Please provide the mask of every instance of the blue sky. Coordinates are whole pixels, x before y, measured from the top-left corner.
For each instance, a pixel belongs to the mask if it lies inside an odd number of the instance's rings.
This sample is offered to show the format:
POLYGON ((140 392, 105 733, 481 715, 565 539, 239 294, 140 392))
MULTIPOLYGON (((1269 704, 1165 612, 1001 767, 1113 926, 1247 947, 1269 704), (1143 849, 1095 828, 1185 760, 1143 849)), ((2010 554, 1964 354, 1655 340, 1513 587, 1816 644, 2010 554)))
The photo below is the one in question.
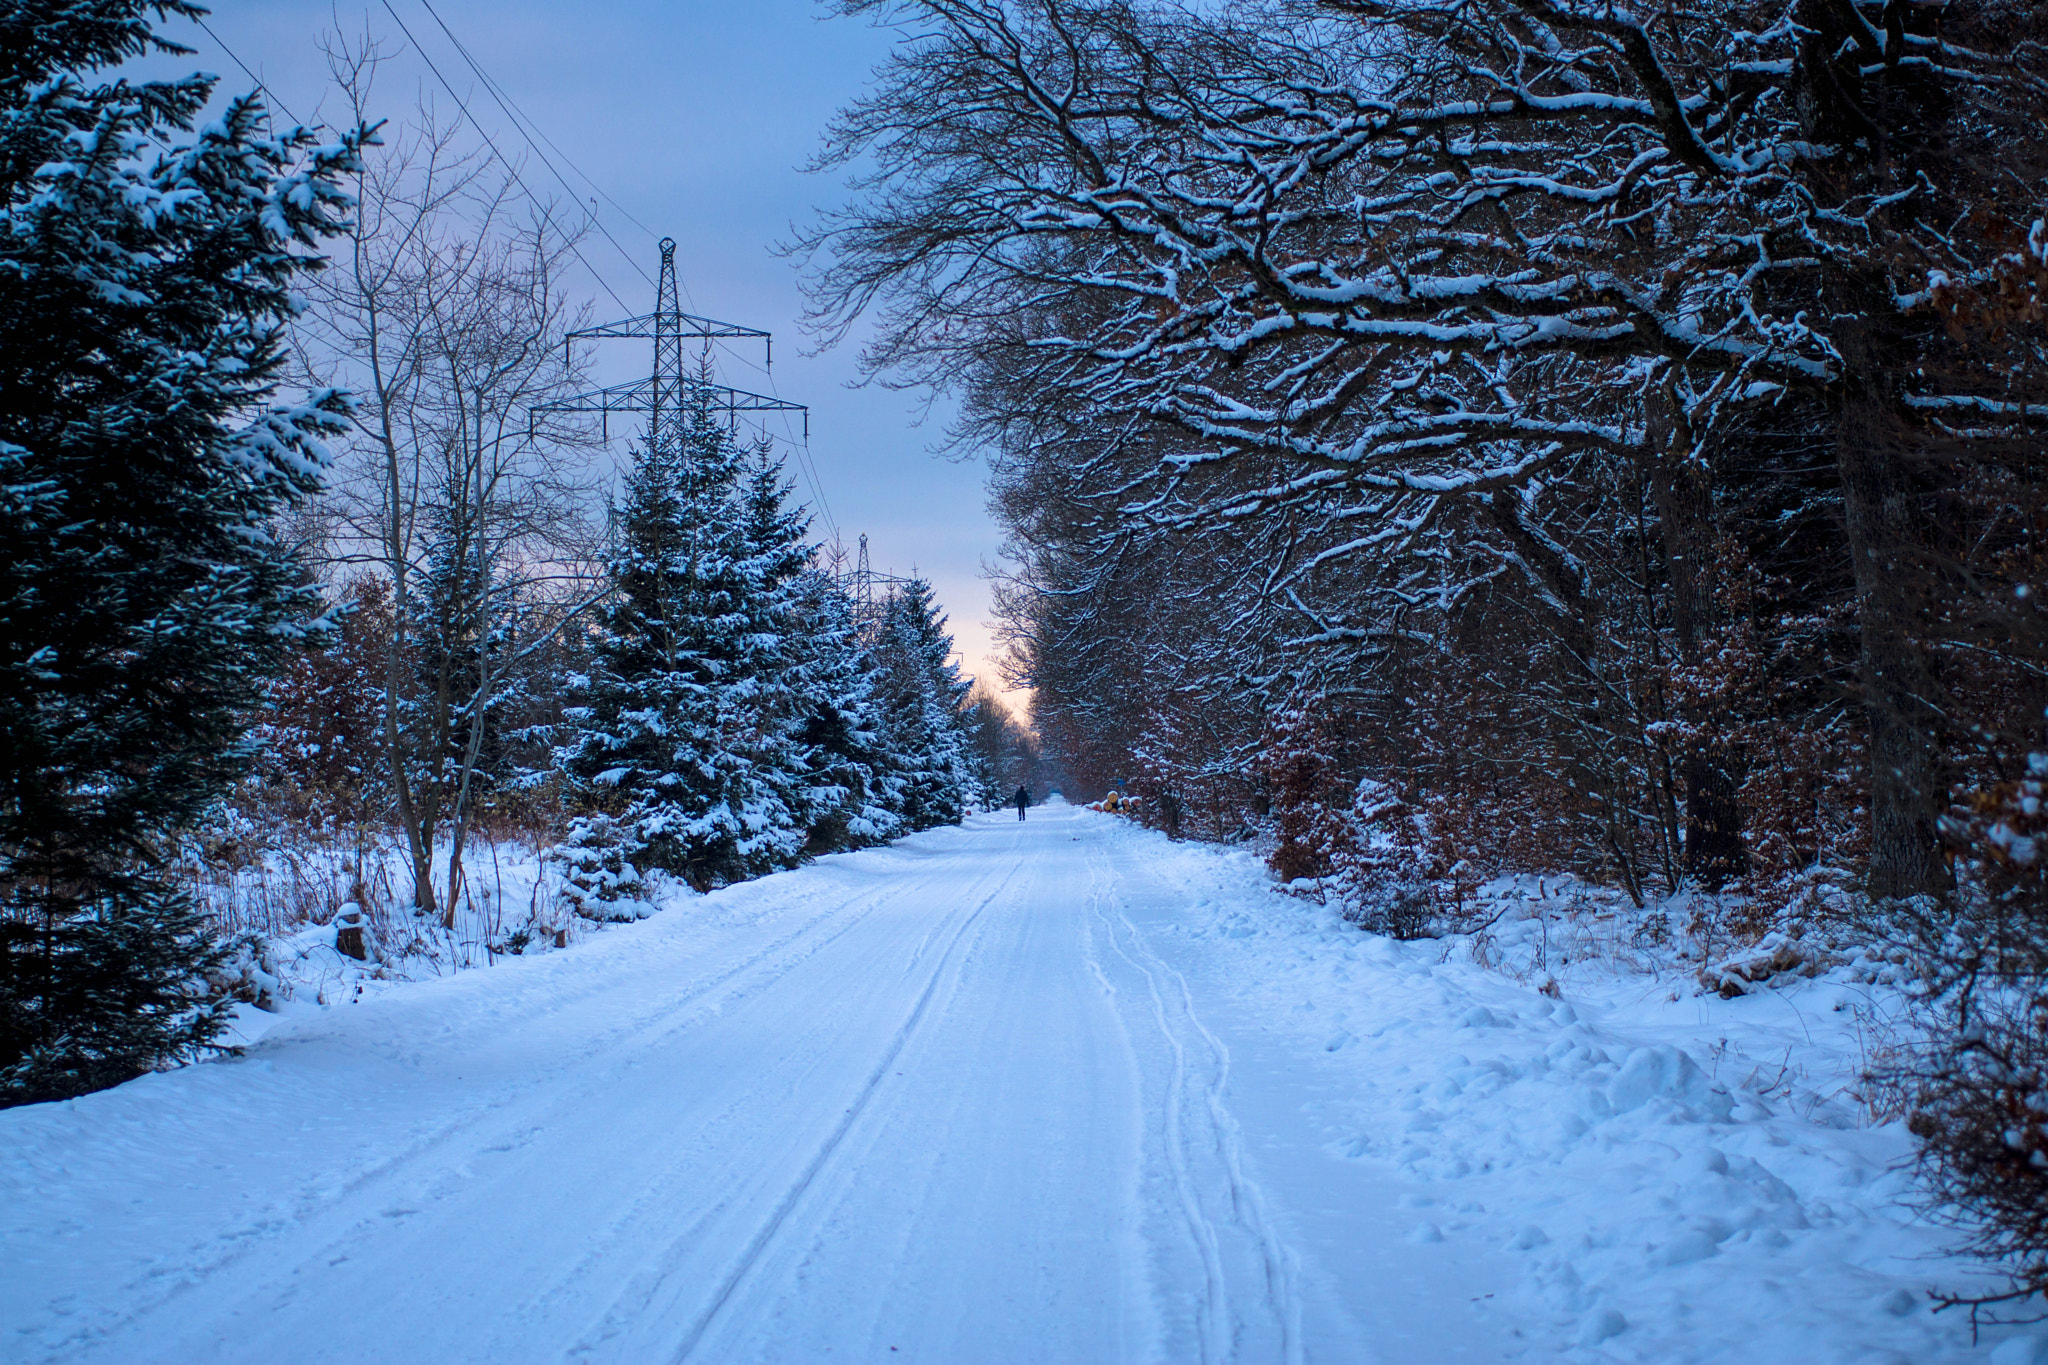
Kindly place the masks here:
MULTIPOLYGON (((653 239, 624 216, 676 239, 686 309, 775 332, 774 384, 783 397, 811 405, 811 451, 827 505, 848 543, 867 532, 876 567, 925 573, 946 605, 969 670, 989 677, 988 592, 980 567, 995 558, 998 535, 984 508, 983 469, 931 456, 947 410, 942 404, 920 427, 927 395, 854 386, 856 338, 817 357, 796 325, 803 306, 792 261, 773 255, 770 245, 842 193, 837 178, 802 172, 832 112, 862 89, 893 36, 852 20, 831 18, 812 0, 392 0, 390 5, 499 146, 516 158, 526 147, 471 75, 428 11, 428 4, 537 126, 626 212, 600 206, 601 221, 650 274, 658 257, 653 239)), ((380 78, 393 118, 404 117, 423 94, 449 110, 450 98, 380 0, 213 0, 212 36, 186 23, 168 24, 163 32, 197 50, 193 57, 147 63, 154 71, 212 70, 233 90, 251 84, 232 57, 248 64, 297 119, 321 117, 327 76, 318 41, 323 31, 364 28, 406 47, 380 78)), ((583 248, 595 272, 638 313, 652 306, 652 289, 609 243, 595 237, 583 248)), ((605 381, 645 369, 640 343, 612 342, 605 381)), ((727 360, 721 378, 739 388, 762 389, 761 374, 727 360)), ((596 279, 577 281, 604 319, 620 311, 596 279)), ((525 179, 538 191, 554 181, 529 155, 525 179)))

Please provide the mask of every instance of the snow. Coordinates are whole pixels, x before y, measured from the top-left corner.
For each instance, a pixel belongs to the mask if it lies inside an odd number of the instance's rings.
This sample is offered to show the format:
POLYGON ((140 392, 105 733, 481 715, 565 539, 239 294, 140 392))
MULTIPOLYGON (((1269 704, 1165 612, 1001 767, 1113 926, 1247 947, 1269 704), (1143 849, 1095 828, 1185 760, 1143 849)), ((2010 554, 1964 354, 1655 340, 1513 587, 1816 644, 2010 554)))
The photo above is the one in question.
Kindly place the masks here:
POLYGON ((1523 982, 1463 960, 1471 945, 1370 939, 1312 903, 1246 902, 1251 859, 1232 878, 1183 862, 1195 911, 1171 931, 1198 944, 1246 1023, 1281 1038, 1288 1067, 1312 1066, 1325 1095, 1315 1114, 1335 1151, 1400 1173, 1417 1241, 1506 1250, 1513 1268, 1476 1288, 1532 1347, 1532 1358, 1646 1361, 1922 1362, 1983 1359, 1993 1336, 1974 1349, 1958 1314, 1934 1315, 1928 1291, 1987 1284, 1970 1264, 1943 1254, 1953 1235, 1915 1215, 1911 1140, 1899 1121, 1878 1122, 1859 1097, 1858 1073, 1881 1030, 1883 994, 1841 972, 1726 1000, 1702 993, 1693 979, 1618 970, 1594 957, 1560 970, 1559 999, 1543 993, 1543 972, 1523 982))
POLYGON ((702 896, 672 895, 663 913, 542 955, 314 1004, 302 993, 241 1056, 144 1078, 110 1092, 0 1114, 0 1357, 12 1361, 767 1361, 1098 1362, 1798 1361, 1802 1364, 2048 1360, 2048 1339, 1931 1314, 1926 1291, 1974 1282, 1911 1204, 1908 1136, 1864 1108, 1852 1085, 1879 988, 1829 976, 1727 999, 1586 957, 1549 978, 1481 967, 1467 941, 1396 944, 1275 887, 1251 854, 1178 843, 1051 800, 1020 822, 1008 811, 702 896))

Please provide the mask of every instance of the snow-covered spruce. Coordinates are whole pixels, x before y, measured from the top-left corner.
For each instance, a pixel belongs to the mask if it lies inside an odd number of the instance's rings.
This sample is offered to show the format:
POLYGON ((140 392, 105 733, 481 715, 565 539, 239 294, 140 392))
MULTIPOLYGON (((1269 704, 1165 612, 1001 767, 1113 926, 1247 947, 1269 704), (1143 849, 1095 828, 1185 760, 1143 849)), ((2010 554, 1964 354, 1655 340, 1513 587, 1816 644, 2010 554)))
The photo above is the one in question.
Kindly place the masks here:
POLYGON ((954 645, 929 583, 914 578, 889 595, 872 649, 879 672, 885 759, 900 780, 901 819, 911 831, 958 823, 989 784, 978 774, 963 721, 962 708, 971 684, 951 661, 954 645))
POLYGON ((203 1047, 220 1031, 223 1006, 205 987, 222 954, 165 868, 173 838, 247 763, 246 723, 285 656, 314 626, 318 602, 270 521, 318 486, 344 401, 331 392, 272 407, 297 281, 348 211, 341 180, 357 161, 355 139, 322 147, 309 129, 277 131, 255 98, 236 99, 194 135, 213 78, 91 85, 81 74, 152 50, 149 14, 201 12, 186 4, 115 0, 90 6, 27 0, 8 8, 6 31, 36 38, 10 47, 0 91, 0 492, 0 836, 0 1104, 65 1096, 119 1081, 203 1047))
POLYGON ((582 807, 557 855, 578 913, 600 919, 633 918, 643 903, 638 873, 668 873, 702 892, 794 865, 803 858, 959 820, 988 786, 970 758, 961 708, 966 686, 949 660, 953 647, 927 585, 916 582, 890 596, 878 622, 863 627, 837 585, 813 569, 803 513, 787 508, 780 468, 764 450, 747 450, 701 400, 691 411, 679 446, 638 450, 617 519, 619 544, 608 571, 613 592, 598 625, 592 670, 576 681, 569 736, 555 758, 582 807))
MULTIPOLYGON (((785 589, 800 564, 793 525, 757 525, 746 503, 744 452, 705 402, 692 410, 681 446, 644 445, 638 450, 617 519, 619 545, 609 569, 613 595, 602 616, 592 672, 570 717, 575 732, 556 760, 584 802, 614 819, 627 856, 642 867, 662 869, 704 890, 794 863, 804 842, 801 814, 790 799, 792 720, 772 680, 780 671, 785 589), (756 536, 787 539, 784 545, 756 543, 756 536)), ((571 835, 571 843, 591 837, 587 823, 571 835)))

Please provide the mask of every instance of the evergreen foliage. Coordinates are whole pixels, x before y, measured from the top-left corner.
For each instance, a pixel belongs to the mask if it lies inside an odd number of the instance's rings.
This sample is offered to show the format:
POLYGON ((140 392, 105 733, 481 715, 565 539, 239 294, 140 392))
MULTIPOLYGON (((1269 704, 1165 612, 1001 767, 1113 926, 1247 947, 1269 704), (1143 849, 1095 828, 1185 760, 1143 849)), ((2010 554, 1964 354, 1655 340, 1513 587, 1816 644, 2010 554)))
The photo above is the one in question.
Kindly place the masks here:
POLYGON ((114 1085, 169 1061, 204 1050, 227 1025, 234 997, 211 988, 229 953, 188 894, 154 877, 102 875, 95 899, 70 898, 40 915, 46 935, 31 942, 21 897, 10 908, 9 977, 4 985, 9 1051, 7 1068, 0 1075, 0 1102, 15 1104, 61 1099, 114 1085))
POLYGON ((985 788, 973 761, 963 706, 972 681, 962 679, 951 659, 953 643, 929 582, 914 578, 891 593, 884 608, 873 647, 880 676, 882 732, 887 762, 902 783, 901 813, 906 828, 913 831, 960 822, 985 788))
POLYGON ((804 749, 810 825, 806 852, 815 855, 883 843, 901 832, 905 781, 883 750, 879 692, 880 673, 866 644, 850 598, 825 574, 812 572, 800 580, 796 611, 802 628, 793 639, 791 678, 803 697, 807 713, 797 737, 804 749))
POLYGON ((863 621, 841 584, 814 568, 805 512, 790 505, 781 467, 762 449, 749 452, 700 405, 679 451, 639 450, 616 519, 618 545, 609 570, 614 595, 600 617, 591 672, 571 681, 576 698, 556 760, 582 810, 555 851, 573 908, 590 918, 623 920, 652 912, 641 873, 658 869, 704 891, 794 865, 806 857, 868 845, 960 818, 988 795, 989 782, 975 756, 950 636, 927 583, 892 594, 874 620, 863 621))
POLYGON ((360 829, 389 809, 390 785, 384 759, 385 668, 393 645, 393 601, 386 583, 365 575, 346 582, 335 595, 336 629, 324 649, 299 654, 269 689, 261 721, 251 734, 261 743, 262 756, 247 781, 257 789, 249 794, 298 830, 331 834, 352 826, 360 829))
POLYGON ((739 480, 737 513, 740 523, 742 557, 739 577, 745 588, 735 605, 745 641, 729 705, 740 721, 735 731, 758 790, 774 799, 760 807, 764 818, 788 822, 777 827, 774 854, 757 864, 760 872, 793 865, 805 855, 809 829, 831 799, 829 792, 813 789, 812 758, 803 738, 813 707, 797 668, 805 651, 802 577, 808 572, 814 553, 807 541, 808 515, 800 508, 784 506, 790 488, 764 446, 754 451, 739 480))
MULTIPOLYGON (((593 667, 569 718, 577 733, 558 755, 563 772, 594 811, 617 818, 615 828, 636 865, 670 872, 702 891, 796 863, 805 844, 793 736, 800 722, 781 683, 785 605, 803 561, 801 521, 772 506, 773 474, 749 480, 745 450, 700 402, 678 450, 640 449, 617 515, 619 546, 609 570, 615 593, 604 613, 593 667)), ((579 821, 570 841, 586 840, 591 832, 579 821)))
POLYGON ((474 523, 459 511, 436 507, 426 514, 427 555, 408 602, 407 638, 411 641, 415 686, 400 697, 399 722, 411 736, 407 751, 416 756, 416 769, 410 776, 416 802, 425 808, 432 826, 453 810, 465 770, 474 785, 489 786, 502 769, 504 741, 498 719, 510 698, 491 687, 508 643, 504 627, 515 608, 512 591, 495 562, 479 559, 474 523), (483 704, 482 752, 474 765, 463 762, 471 739, 470 712, 483 704))
POLYGON ((181 51, 151 36, 149 18, 200 12, 175 0, 19 0, 0 13, 0 318, 0 614, 0 1103, 51 1098, 114 1082, 203 1046, 221 1026, 202 979, 215 955, 190 906, 161 876, 167 845, 250 759, 245 719, 308 626, 317 604, 301 572, 267 529, 273 517, 317 487, 343 401, 332 393, 258 412, 275 390, 294 281, 316 261, 310 250, 341 226, 357 139, 323 148, 302 128, 272 135, 263 106, 243 97, 192 136, 213 80, 89 85, 76 73, 150 51, 181 51))

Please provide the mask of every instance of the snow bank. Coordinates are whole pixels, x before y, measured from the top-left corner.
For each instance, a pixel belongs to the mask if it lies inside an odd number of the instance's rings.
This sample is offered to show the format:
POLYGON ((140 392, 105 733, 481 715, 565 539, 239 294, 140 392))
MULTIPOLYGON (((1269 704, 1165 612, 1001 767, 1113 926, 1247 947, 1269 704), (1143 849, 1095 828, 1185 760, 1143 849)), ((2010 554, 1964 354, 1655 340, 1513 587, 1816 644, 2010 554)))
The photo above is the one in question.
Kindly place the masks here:
MULTIPOLYGON (((1971 1360, 2048 1361, 2048 1338, 1996 1328, 1975 1347, 1961 1312, 1934 1314, 1929 1292, 1989 1286, 1981 1268, 1945 1252, 1954 1237, 1916 1211, 1912 1141, 1900 1121, 1871 1113, 1857 1084, 1867 1053, 1899 1011, 1897 993, 1843 971, 1724 999, 1654 957, 1559 960, 1524 980, 1474 964, 1471 939, 1403 942, 1366 935, 1328 909, 1281 890, 1251 853, 1183 844, 1125 826, 1185 896, 1186 909, 1151 928, 1181 942, 1178 959, 1234 996, 1243 1019, 1282 1035, 1317 1080, 1330 1151, 1393 1171, 1405 1185, 1415 1243, 1458 1242, 1511 1255, 1521 1279, 1499 1295, 1538 1359, 1660 1362, 1769 1361, 1887 1365, 1971 1360)), ((1497 925, 1481 956, 1513 961, 1518 944, 1568 929, 1552 919, 1497 925)))

